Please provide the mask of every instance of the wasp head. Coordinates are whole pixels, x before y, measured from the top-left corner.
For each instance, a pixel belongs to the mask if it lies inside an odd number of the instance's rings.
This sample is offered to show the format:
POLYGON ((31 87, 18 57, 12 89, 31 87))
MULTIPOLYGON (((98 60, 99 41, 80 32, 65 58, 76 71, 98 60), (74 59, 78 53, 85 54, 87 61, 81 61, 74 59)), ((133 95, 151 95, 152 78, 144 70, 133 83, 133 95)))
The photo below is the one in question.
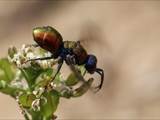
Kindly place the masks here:
POLYGON ((97 61, 97 60, 96 56, 92 55, 88 55, 87 60, 85 64, 85 67, 88 72, 92 74, 96 71, 97 61))

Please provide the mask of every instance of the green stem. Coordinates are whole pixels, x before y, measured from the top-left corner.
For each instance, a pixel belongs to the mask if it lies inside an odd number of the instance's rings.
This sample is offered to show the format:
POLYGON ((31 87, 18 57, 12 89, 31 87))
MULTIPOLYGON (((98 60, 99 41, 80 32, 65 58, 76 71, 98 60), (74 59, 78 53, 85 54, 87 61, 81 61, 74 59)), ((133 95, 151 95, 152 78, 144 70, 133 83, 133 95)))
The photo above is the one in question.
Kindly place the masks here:
POLYGON ((29 82, 28 77, 23 69, 20 69, 27 83, 30 90, 32 89, 32 85, 30 81, 29 82))
POLYGON ((25 120, 30 120, 27 114, 25 112, 24 116, 25 120))

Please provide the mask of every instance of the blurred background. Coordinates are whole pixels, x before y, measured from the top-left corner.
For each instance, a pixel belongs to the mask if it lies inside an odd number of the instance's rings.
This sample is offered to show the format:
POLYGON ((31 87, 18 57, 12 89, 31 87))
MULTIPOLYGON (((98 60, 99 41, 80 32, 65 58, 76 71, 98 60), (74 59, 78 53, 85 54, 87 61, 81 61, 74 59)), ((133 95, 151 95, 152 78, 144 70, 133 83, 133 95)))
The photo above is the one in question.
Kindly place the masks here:
MULTIPOLYGON (((105 73, 105 81, 102 90, 96 94, 89 91, 83 96, 79 98, 65 99, 61 99, 56 115, 61 119, 96 119, 94 120, 103 119, 160 119, 160 46, 160 1, 153 1, 147 0, 141 1, 119 0, 90 0, 86 1, 82 0, 77 1, 71 0, 59 0, 55 1, 39 0, 0 0, 0 57, 5 57, 9 46, 13 45, 20 48, 22 44, 28 44, 33 43, 32 32, 33 27, 49 25, 55 27, 62 35, 65 40, 81 40, 88 52, 96 55, 98 59, 98 66, 104 69, 105 73)), ((23 119, 17 104, 12 98, 6 95, 0 94, 0 119, 23 119)), ((94 77, 98 80, 97 76, 94 77)))

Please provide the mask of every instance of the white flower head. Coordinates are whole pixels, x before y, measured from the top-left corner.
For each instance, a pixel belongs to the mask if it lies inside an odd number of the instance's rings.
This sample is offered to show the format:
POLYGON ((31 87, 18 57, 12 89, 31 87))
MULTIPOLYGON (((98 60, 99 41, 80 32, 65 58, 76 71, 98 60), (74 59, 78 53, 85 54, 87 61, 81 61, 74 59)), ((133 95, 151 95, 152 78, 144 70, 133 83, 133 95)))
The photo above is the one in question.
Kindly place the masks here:
MULTIPOLYGON (((32 46, 34 45, 28 45, 24 44, 24 46, 23 44, 20 50, 19 48, 18 52, 14 47, 9 49, 9 52, 10 54, 14 52, 11 51, 15 51, 13 56, 12 58, 10 57, 11 55, 7 58, 12 62, 15 63, 18 68, 26 68, 30 66, 31 66, 31 62, 33 62, 32 58, 33 59, 47 57, 51 56, 52 55, 51 53, 46 51, 46 52, 43 53, 39 51, 41 51, 41 48, 36 48, 32 46)), ((50 59, 52 60, 35 60, 34 63, 36 63, 41 67, 44 69, 49 68, 47 67, 52 67, 55 63, 54 59, 50 59)))
POLYGON ((26 54, 26 58, 29 60, 30 59, 34 59, 35 57, 34 53, 33 52, 29 52, 26 54))
POLYGON ((36 97, 40 97, 43 93, 45 89, 41 87, 38 89, 33 91, 33 93, 36 97))
POLYGON ((43 69, 44 67, 44 69, 49 67, 48 62, 47 60, 42 60, 44 61, 38 61, 38 63, 43 69))

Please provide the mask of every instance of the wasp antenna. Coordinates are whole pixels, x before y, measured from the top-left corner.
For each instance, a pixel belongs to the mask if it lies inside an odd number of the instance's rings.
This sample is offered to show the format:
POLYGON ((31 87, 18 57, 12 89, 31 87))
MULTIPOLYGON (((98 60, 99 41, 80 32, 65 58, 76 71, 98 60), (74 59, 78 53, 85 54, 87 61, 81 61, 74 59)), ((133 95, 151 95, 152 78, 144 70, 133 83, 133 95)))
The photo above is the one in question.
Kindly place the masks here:
POLYGON ((98 68, 96 68, 96 72, 101 76, 101 81, 99 87, 98 85, 99 89, 101 89, 103 84, 104 78, 104 71, 102 69, 98 68))

